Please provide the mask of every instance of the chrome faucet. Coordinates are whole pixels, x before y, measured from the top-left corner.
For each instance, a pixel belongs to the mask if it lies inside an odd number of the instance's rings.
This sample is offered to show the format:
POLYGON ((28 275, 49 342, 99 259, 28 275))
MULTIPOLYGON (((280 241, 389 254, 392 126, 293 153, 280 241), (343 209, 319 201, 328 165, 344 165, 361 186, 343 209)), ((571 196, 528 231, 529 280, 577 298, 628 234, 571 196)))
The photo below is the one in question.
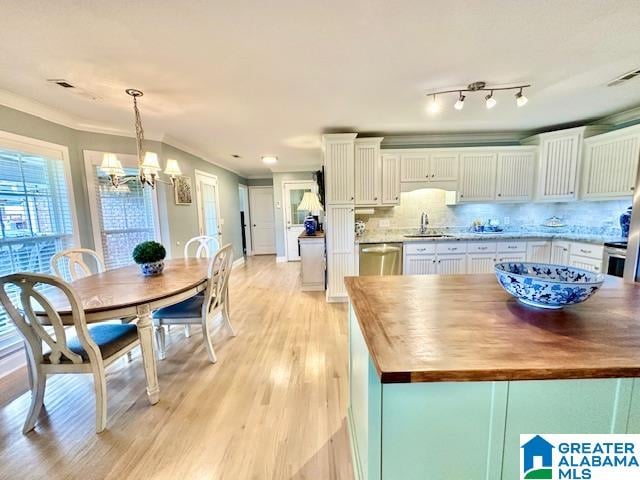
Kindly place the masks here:
POLYGON ((426 212, 422 212, 421 216, 420 225, 420 233, 422 234, 426 233, 429 222, 428 216, 426 212))

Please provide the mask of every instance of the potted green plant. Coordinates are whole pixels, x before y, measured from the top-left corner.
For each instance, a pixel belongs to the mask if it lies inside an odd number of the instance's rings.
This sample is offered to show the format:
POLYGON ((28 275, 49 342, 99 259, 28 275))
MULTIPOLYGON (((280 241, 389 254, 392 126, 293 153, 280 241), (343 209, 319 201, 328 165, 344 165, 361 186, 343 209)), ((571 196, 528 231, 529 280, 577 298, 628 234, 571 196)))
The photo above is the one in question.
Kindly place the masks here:
POLYGON ((151 276, 161 274, 164 267, 164 259, 166 256, 166 251, 163 245, 154 241, 146 241, 139 244, 134 248, 132 256, 135 262, 140 265, 141 271, 145 276, 151 276))

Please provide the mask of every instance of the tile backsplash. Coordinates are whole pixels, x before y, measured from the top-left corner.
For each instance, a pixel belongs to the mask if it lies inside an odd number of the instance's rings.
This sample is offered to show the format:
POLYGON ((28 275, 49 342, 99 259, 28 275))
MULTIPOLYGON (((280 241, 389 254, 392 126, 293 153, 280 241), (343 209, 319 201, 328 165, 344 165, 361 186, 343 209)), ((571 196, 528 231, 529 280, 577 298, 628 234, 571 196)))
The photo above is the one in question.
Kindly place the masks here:
POLYGON ((555 203, 475 204, 445 205, 445 191, 437 189, 421 189, 416 191, 401 193, 401 206, 376 209, 373 215, 357 215, 357 219, 365 221, 368 231, 375 230, 405 228, 418 228, 422 211, 426 212, 429 218, 429 226, 434 228, 447 227, 463 228, 470 227, 475 219, 481 219, 484 223, 489 219, 496 219, 507 229, 534 228, 540 226, 548 217, 555 216, 560 218, 568 225, 584 231, 591 230, 613 235, 620 235, 619 217, 631 204, 631 200, 587 201, 555 203))

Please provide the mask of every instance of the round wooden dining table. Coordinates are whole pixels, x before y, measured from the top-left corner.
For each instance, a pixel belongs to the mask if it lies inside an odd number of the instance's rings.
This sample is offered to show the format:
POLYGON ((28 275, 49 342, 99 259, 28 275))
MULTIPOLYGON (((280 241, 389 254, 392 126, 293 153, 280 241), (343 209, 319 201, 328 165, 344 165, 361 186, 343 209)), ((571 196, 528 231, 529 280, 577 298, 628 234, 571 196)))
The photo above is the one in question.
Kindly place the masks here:
MULTIPOLYGON (((147 393, 151 404, 156 404, 159 400, 159 389, 151 314, 153 310, 180 302, 195 295, 206 288, 208 275, 209 259, 203 258, 167 259, 162 275, 144 277, 137 265, 113 269, 71 282, 72 287, 82 302, 87 323, 93 323, 128 317, 137 317, 137 328, 147 384, 147 393)), ((46 295, 52 306, 60 315, 64 324, 73 325, 70 307, 66 297, 62 292, 56 290, 46 295)), ((47 317, 40 317, 45 325, 47 317)))

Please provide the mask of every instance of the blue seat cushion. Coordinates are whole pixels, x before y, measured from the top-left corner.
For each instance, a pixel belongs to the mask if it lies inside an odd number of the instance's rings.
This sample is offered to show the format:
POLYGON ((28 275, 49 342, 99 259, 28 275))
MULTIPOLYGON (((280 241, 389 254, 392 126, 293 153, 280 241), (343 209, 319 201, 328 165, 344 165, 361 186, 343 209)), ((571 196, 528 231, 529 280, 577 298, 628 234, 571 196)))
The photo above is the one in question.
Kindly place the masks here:
POLYGON ((152 313, 152 318, 158 320, 167 319, 200 319, 202 315, 202 307, 204 299, 204 295, 195 295, 195 296, 173 305, 161 308, 152 313))
MULTIPOLYGON (((89 332, 91 337, 99 348, 103 358, 109 357, 118 351, 124 348, 138 339, 136 324, 116 324, 106 323, 94 325, 89 327, 89 332)), ((67 338, 67 346, 73 352, 81 356, 83 360, 88 363, 89 359, 87 352, 82 346, 77 336, 74 335, 67 338)), ((43 352, 43 361, 50 364, 50 351, 43 352)), ((60 363, 72 363, 63 354, 60 359, 60 363)))

